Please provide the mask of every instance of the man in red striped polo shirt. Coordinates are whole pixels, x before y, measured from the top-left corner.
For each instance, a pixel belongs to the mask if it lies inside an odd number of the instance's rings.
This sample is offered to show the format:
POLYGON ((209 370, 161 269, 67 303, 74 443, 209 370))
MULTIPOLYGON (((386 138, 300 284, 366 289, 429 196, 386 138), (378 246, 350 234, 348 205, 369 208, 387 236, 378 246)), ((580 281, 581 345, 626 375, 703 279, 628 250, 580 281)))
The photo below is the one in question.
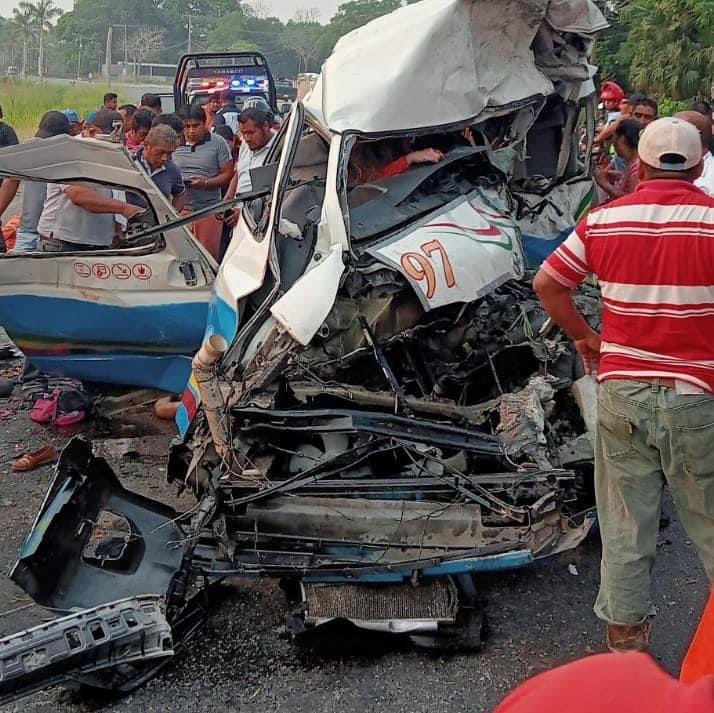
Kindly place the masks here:
POLYGON ((663 487, 668 484, 683 524, 698 549, 710 580, 714 580, 714 313, 714 199, 692 185, 702 171, 702 149, 698 131, 684 120, 667 118, 650 124, 639 139, 640 183, 635 192, 590 213, 536 274, 534 286, 547 311, 574 341, 588 371, 595 368, 600 382, 595 467, 596 495, 603 547, 600 588, 594 611, 607 625, 607 642, 611 650, 644 650, 648 647, 653 609, 650 597, 650 576, 655 557, 663 487), (603 313, 602 337, 593 331, 574 306, 571 293, 590 272, 597 275, 602 289, 603 313))

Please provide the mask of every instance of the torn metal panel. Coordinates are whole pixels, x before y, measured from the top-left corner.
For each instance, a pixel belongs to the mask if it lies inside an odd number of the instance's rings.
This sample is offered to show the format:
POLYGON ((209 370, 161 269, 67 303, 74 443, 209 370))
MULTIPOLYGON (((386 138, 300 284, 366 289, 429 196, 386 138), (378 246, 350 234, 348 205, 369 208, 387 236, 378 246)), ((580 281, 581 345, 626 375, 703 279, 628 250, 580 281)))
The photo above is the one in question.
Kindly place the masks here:
POLYGON ((179 514, 169 507, 125 490, 105 461, 92 455, 91 445, 76 437, 62 452, 46 500, 21 548, 10 576, 40 604, 61 611, 91 607, 125 597, 156 593, 167 594, 183 559, 185 533, 175 521, 179 514), (116 524, 111 528, 100 526, 111 521, 116 524))
POLYGON ((181 391, 190 375, 190 356, 201 344, 217 265, 186 226, 169 225, 177 217, 173 208, 148 175, 120 144, 97 140, 60 136, 6 148, 0 154, 0 175, 47 183, 62 183, 109 187, 141 195, 148 210, 130 221, 122 247, 59 253, 41 252, 3 253, 0 257, 0 323, 33 365, 43 371, 89 381, 150 387, 171 392, 181 391), (139 233, 158 226, 156 237, 145 239, 139 233))
POLYGON ((521 392, 505 394, 500 398, 498 434, 504 439, 506 449, 510 456, 517 459, 523 455, 531 457, 538 466, 542 468, 551 466, 547 456, 547 441, 545 433, 546 417, 546 409, 552 412, 555 390, 546 378, 538 376, 531 379, 526 387, 521 392))
POLYGON ((588 177, 581 177, 546 191, 549 182, 545 180, 541 190, 531 182, 530 190, 522 187, 516 187, 519 203, 518 220, 523 248, 529 267, 536 267, 568 237, 573 228, 583 216, 594 204, 596 196, 593 181, 588 177))
POLYGON ((429 219, 415 222, 408 228, 368 250, 371 255, 401 272, 410 283, 425 309, 429 310, 445 305, 470 301, 489 293, 509 279, 522 277, 523 262, 515 225, 501 214, 495 214, 481 196, 481 190, 449 204, 429 219), (442 261, 442 270, 433 270, 433 275, 424 268, 424 255, 429 258, 442 261))
POLYGON ((586 41, 606 23, 594 4, 588 0, 564 3, 545 0, 507 0, 497 3, 481 0, 425 0, 375 20, 341 38, 325 64, 315 87, 305 100, 309 110, 334 132, 354 130, 366 133, 413 130, 467 121, 553 91, 554 70, 583 67, 589 46, 586 41), (549 56, 534 55, 531 46, 540 29, 545 26, 553 31, 549 56))

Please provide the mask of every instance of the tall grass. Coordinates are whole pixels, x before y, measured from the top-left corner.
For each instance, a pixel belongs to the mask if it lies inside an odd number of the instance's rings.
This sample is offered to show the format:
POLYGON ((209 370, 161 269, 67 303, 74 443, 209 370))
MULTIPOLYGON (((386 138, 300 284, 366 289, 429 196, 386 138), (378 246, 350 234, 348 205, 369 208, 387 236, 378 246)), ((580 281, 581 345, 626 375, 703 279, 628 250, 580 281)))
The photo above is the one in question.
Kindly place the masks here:
MULTIPOLYGON (((103 94, 109 90, 101 83, 89 86, 85 85, 55 84, 47 82, 13 79, 1 79, 0 84, 0 101, 4 114, 4 121, 13 126, 22 137, 32 136, 42 115, 49 110, 63 110, 69 108, 76 110, 82 117, 101 106, 103 94)), ((121 98, 121 90, 113 89, 119 93, 121 98)))

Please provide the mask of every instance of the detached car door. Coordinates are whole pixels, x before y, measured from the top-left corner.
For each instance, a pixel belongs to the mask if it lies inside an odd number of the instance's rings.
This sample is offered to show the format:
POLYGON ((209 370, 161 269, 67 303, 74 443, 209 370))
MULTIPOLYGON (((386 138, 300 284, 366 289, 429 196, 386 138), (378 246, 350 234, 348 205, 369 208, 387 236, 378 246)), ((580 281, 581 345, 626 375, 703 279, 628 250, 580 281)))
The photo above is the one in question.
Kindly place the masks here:
POLYGON ((34 365, 43 371, 98 382, 152 387, 180 393, 190 373, 190 358, 200 345, 205 326, 208 306, 217 266, 185 227, 169 228, 159 235, 142 240, 141 231, 178 218, 171 205, 120 145, 96 140, 59 137, 26 143, 0 151, 0 176, 55 183, 79 183, 90 187, 98 184, 142 195, 149 208, 129 230, 128 239, 119 249, 99 249, 95 252, 35 253, 5 254, 0 257, 0 324, 34 365))

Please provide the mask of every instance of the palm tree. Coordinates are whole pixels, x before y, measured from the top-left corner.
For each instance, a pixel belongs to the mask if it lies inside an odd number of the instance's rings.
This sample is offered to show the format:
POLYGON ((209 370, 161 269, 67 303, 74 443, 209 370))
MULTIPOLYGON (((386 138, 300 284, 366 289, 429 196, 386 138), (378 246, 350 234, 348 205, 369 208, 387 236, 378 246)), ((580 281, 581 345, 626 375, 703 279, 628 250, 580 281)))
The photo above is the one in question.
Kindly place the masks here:
POLYGON ((37 0, 34 4, 26 2, 28 0, 22 0, 18 5, 28 4, 34 19, 34 23, 39 35, 38 68, 38 76, 42 79, 44 72, 44 33, 52 29, 52 20, 58 17, 62 14, 62 10, 54 5, 54 0, 37 0))
POLYGON ((13 27, 13 32, 22 39, 22 55, 21 76, 25 78, 27 67, 27 60, 28 40, 34 35, 35 19, 31 4, 25 0, 21 0, 17 7, 13 11, 13 17, 12 21, 13 27))

